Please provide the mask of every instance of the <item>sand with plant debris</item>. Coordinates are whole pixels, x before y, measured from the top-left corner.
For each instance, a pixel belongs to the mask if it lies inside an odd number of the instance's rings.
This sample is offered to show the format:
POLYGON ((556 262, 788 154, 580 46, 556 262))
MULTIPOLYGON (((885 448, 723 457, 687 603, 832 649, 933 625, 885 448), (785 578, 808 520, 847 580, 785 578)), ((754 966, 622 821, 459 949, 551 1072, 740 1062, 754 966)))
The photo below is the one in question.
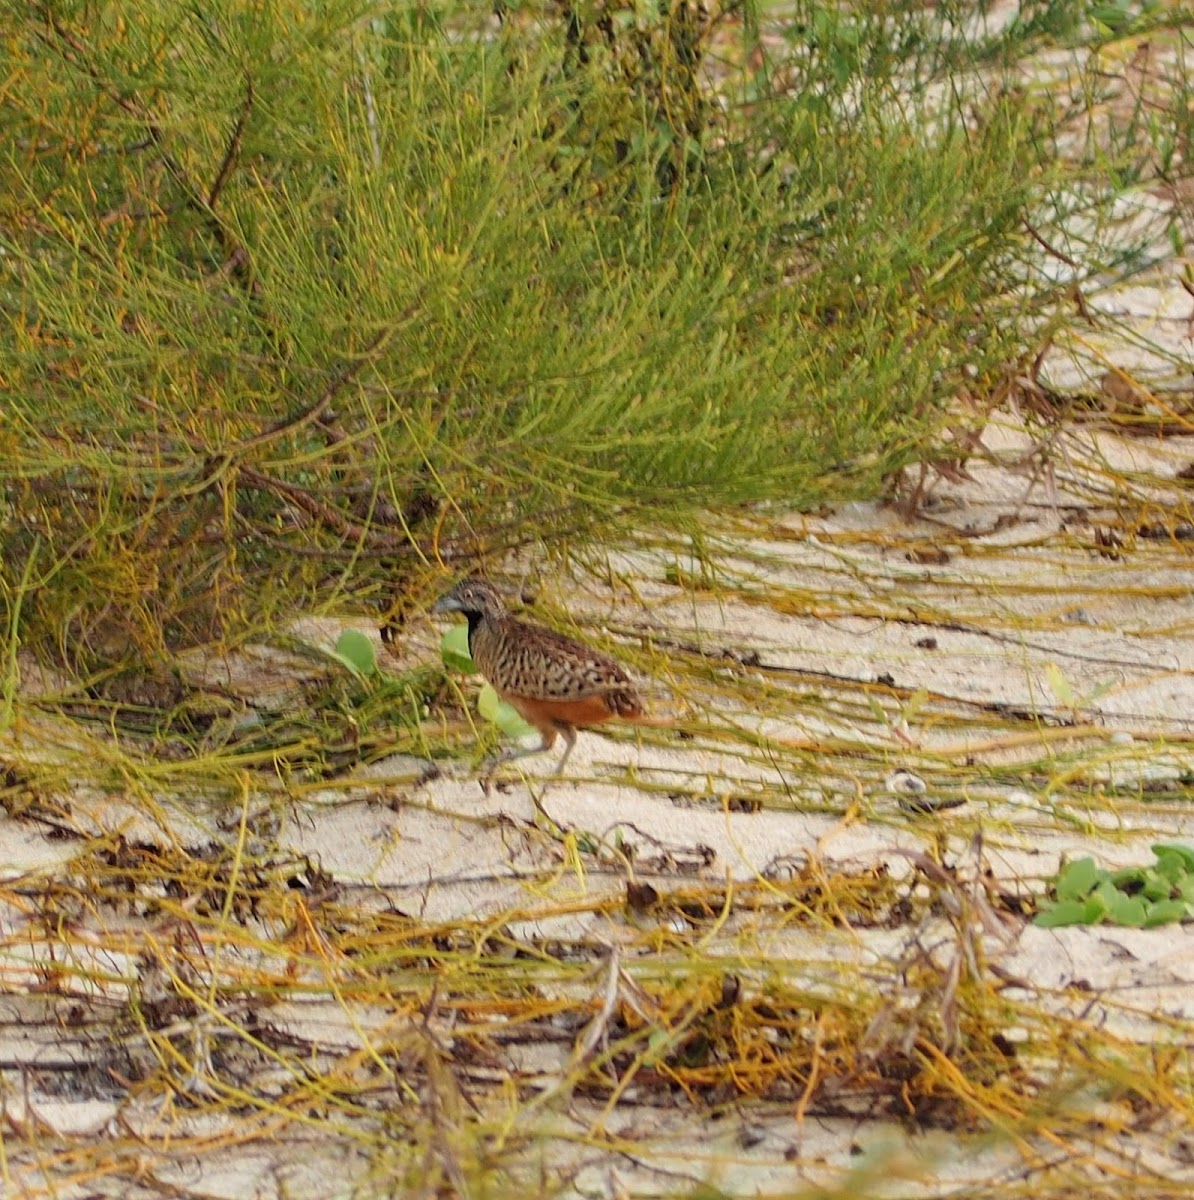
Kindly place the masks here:
MULTIPOLYGON (((522 760, 485 794, 459 712, 428 714, 455 723, 451 757, 391 756, 325 780, 254 760, 217 788, 167 744, 160 773, 131 770, 118 733, 22 704, 0 744, 9 814, 0 824, 4 1196, 322 1199, 399 1195, 409 1131, 454 1196, 493 1168, 496 1195, 689 1195, 702 1183, 737 1194, 790 1194, 816 1184, 842 1196, 1171 1195, 1194 1186, 1188 1047, 1194 1036, 1194 926, 1038 928, 1029 916, 1062 861, 1089 854, 1108 868, 1148 862, 1157 842, 1194 840, 1194 445, 1189 369, 1194 304, 1168 240, 1181 205, 1141 191, 1122 200, 1124 235, 1158 258, 1150 270, 1083 300, 1102 321, 1065 336, 986 429, 962 473, 907 480, 898 503, 710 521, 721 554, 714 569, 682 554, 611 552, 607 587, 558 580, 542 614, 621 652, 671 726, 583 734, 564 779, 550 779, 552 760, 522 760), (1034 418, 1060 391, 1087 393, 1089 425, 1034 418)), ((186 669, 228 704, 233 726, 333 690, 341 676, 318 656, 254 646, 186 669)), ((394 655, 374 640, 387 671, 437 659, 443 625, 426 621, 394 655)), ((1038 82, 1070 80, 1075 52, 1059 46, 1040 56, 1038 82)), ((299 641, 330 651, 344 623, 309 619, 294 628, 299 641)), ((1151 62, 1138 46, 1130 61, 1103 64, 1135 86, 1151 62)), ((25 700, 63 685, 22 661, 25 700)), ((1010 20, 1019 6, 997 5, 984 20, 1010 20)))
MULTIPOLYGON (((360 910, 406 914, 447 929, 477 921, 518 945, 594 947, 594 968, 541 991, 579 994, 599 1016, 646 985, 638 969, 671 945, 732 972, 736 988, 762 988, 775 970, 812 988, 889 986, 917 953, 949 953, 945 924, 821 927, 761 920, 736 907, 734 890, 779 887, 814 861, 826 876, 878 867, 910 885, 930 858, 950 865, 986 966, 1001 973, 1009 1000, 1140 1043, 1194 1023, 1189 927, 1036 929, 997 898, 1038 896, 1063 857, 1089 854, 1112 866, 1141 862, 1157 840, 1194 840, 1189 801, 1194 759, 1194 541, 1180 524, 1163 537, 1092 500, 1093 463, 1112 458, 1162 493, 1194 457, 1194 438, 1148 441, 1074 435, 1068 461, 1087 465, 1025 474, 1032 440, 1012 417, 986 434, 991 459, 957 482, 938 481, 915 517, 869 503, 820 515, 776 514, 739 533, 713 581, 695 585, 697 565, 643 555, 619 555, 610 566, 634 588, 570 590, 566 602, 588 636, 617 641, 674 727, 583 735, 564 779, 550 779, 551 759, 523 761, 486 795, 467 752, 427 779, 425 761, 395 757, 294 795, 279 808, 247 782, 244 826, 228 804, 163 793, 150 805, 118 788, 77 793, 69 810, 75 828, 206 856, 218 844, 292 861, 298 895, 318 883, 360 910), (665 902, 671 893, 720 894, 725 911, 701 920, 665 902), (656 901, 627 908, 628 884, 653 887, 656 901)), ((911 1137, 899 1123, 852 1115, 798 1117, 791 1104, 743 1103, 706 1131, 700 1118, 632 1085, 607 1117, 590 1099, 560 1097, 534 1119, 544 1163, 572 1177, 572 1195, 620 1195, 718 1180, 739 1190, 794 1188, 802 1179, 902 1196, 980 1186, 1025 1168, 1027 1142, 977 1144, 941 1129, 911 1137), (633 1153, 593 1149, 593 1127, 633 1153)), ((80 844, 19 816, 2 822, 9 1005, 2 1055, 10 1085, 35 1066, 36 1086, 8 1087, 9 1127, 48 1146, 130 1130, 154 1147, 146 1162, 156 1185, 183 1184, 206 1196, 348 1196, 376 1166, 345 1137, 317 1138, 302 1124, 283 1124, 280 1142, 225 1143, 235 1118, 197 1082, 171 1115, 117 1087, 48 1087, 97 1050, 87 1038, 62 1037, 63 1008, 35 998, 49 965, 42 939, 22 944, 22 894, 42 890, 80 854, 80 844), (219 1155, 180 1149, 162 1137, 170 1121, 196 1146, 220 1145, 219 1155)), ((392 1030, 392 1003, 346 1003, 319 986, 259 1008, 257 1035, 342 1063, 392 1030)), ((115 978, 132 974, 141 994, 173 994, 146 959, 147 947, 187 935, 178 922, 98 905, 71 918, 115 978)), ((1074 1099, 1104 1117, 1083 1170, 1190 1176, 1180 1133, 1166 1118, 1146 1137, 1106 1095, 1074 1099)), ((493 1087, 512 1069, 549 1090, 584 1041, 572 1034, 538 1043, 515 1040, 487 1069, 493 1087)), ((285 674, 272 651, 194 666, 230 689, 264 694, 285 674)), ((10 1166, 23 1188, 71 1174, 18 1151, 10 1166)), ((9 750, 51 756, 54 729, 28 722, 9 750)), ((436 655, 442 625, 427 623, 401 651, 409 662, 436 655)), ((94 1194, 144 1195, 117 1161, 94 1194)), ((338 625, 306 623, 302 636, 331 647, 338 625)))

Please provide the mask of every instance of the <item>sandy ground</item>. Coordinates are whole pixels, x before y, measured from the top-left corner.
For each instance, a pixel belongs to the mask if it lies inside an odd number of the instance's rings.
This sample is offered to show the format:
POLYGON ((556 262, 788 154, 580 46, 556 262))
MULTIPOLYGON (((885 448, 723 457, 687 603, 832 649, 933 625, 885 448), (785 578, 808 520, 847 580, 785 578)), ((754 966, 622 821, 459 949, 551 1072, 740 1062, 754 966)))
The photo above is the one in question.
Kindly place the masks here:
MULTIPOLYGON (((775 511, 735 527, 711 523, 722 550, 715 587, 702 586, 702 564, 663 554, 612 554, 613 589, 574 588, 548 598, 581 618, 581 632, 620 644, 650 693, 653 710, 676 726, 583 735, 564 778, 550 781, 551 761, 525 760, 486 795, 467 756, 436 764, 396 755, 324 785, 281 785, 249 772, 240 797, 129 781, 105 739, 23 704, 0 745, 4 766, 81 763, 108 784, 62 785, 58 820, 17 804, 0 824, 0 1195, 68 1197, 190 1196, 292 1200, 399 1194, 376 1151, 377 1113, 353 1119, 232 1104, 204 1108, 203 1071, 171 1095, 114 1076, 105 1050, 137 1033, 120 1018, 132 993, 143 1006, 179 990, 158 966, 163 945, 185 956, 186 933, 110 896, 77 901, 75 865, 99 841, 204 854, 239 844, 274 861, 293 860, 298 895, 316 872, 356 909, 446 923, 483 920, 525 942, 599 946, 612 962, 650 965, 643 938, 694 947, 758 987, 774 972, 817 989, 887 985, 913 945, 939 937, 938 928, 812 929, 737 913, 691 928, 674 914, 626 919, 627 878, 659 890, 763 887, 818 861, 828 873, 880 867, 907 879, 917 854, 943 852, 970 886, 985 872, 1008 896, 1040 895, 1062 860, 1088 854, 1110 867, 1145 862, 1155 841, 1194 841, 1189 782, 1194 772, 1194 437, 1130 437, 1071 428, 1042 449, 1019 412, 993 421, 966 478, 936 480, 911 514, 869 503, 813 515, 775 511)), ((795 1104, 743 1105, 712 1121, 687 1106, 655 1107, 631 1087, 610 1113, 580 1096, 537 1113, 537 1154, 583 1198, 686 1193, 702 1182, 740 1194, 789 1193, 816 1182, 850 1196, 966 1196, 1052 1183, 1194 1187, 1194 1138, 1167 1114, 1146 1125, 1103 1110, 1101 1094, 1073 1098, 1092 1118, 1089 1142, 968 1136, 855 1116, 798 1116, 795 1104)), ((1194 1034, 1194 951, 1190 924, 1142 931, 1102 926, 1048 930, 1005 917, 982 932, 986 969, 1000 971, 1010 1000, 1164 1053, 1181 1051, 1194 1034)), ((1157 417, 1188 407, 1193 303, 1168 252, 1169 201, 1143 192, 1123 200, 1123 233, 1161 265, 1085 299, 1102 324, 1057 337, 1041 381, 1157 417)), ((386 1004, 345 1004, 326 986, 282 997, 261 1015, 263 1034, 336 1062, 367 1051, 396 1019, 386 1004)), ((329 673, 309 658, 254 646, 234 657, 190 662, 191 676, 268 709, 329 673)), ((549 1080, 566 1066, 576 1041, 571 1032, 475 1069, 497 1094, 509 1072, 549 1080)), ((208 1071, 219 1024, 178 1016, 175 1036, 208 1071)), ((428 623, 412 635, 391 668, 435 658, 443 626, 428 623)), ((342 625, 311 619, 295 629, 313 647, 331 648, 342 625)), ((1041 60, 1039 83, 1075 69, 1061 49, 1041 60)), ((606 979, 600 971, 572 985, 601 1008, 606 979)), ((25 663, 21 682, 27 697, 54 685, 25 663)), ((1149 65, 1139 56, 1106 69, 1128 75, 1149 65)), ((262 1096, 279 1082, 265 1070, 253 1079, 262 1096)), ((261 926, 262 963, 277 931, 261 926)))
MULTIPOLYGON (((1194 840, 1189 804, 1166 799, 1194 769, 1194 539, 1134 537, 1115 547, 1097 533, 1124 523, 1091 500, 1083 472, 1035 480, 1008 466, 1028 445, 1013 419, 986 435, 997 462, 971 469, 971 480, 940 484, 919 518, 864 503, 814 517, 773 513, 726 553, 716 593, 675 585, 674 561, 629 554, 615 563, 634 588, 570 595, 592 637, 609 631, 659 667, 645 682, 655 708, 696 733, 687 740, 668 728, 583 735, 565 778, 550 781, 551 760, 525 760, 486 795, 467 759, 443 764, 440 776, 420 782, 426 762, 390 757, 272 811, 271 852, 311 860, 361 905, 446 922, 491 916, 515 937, 635 946, 643 930, 621 914, 628 872, 606 853, 563 854, 568 834, 633 855, 635 879, 658 887, 780 879, 813 856, 829 871, 879 865, 907 876, 913 854, 945 844, 964 874, 984 866, 1011 892, 1038 894, 1063 857, 1090 854, 1110 866, 1146 861, 1156 840, 1194 840), (702 686, 677 668, 682 657, 716 664, 702 686), (536 816, 532 789, 553 819, 536 816), (1063 783, 1081 774, 1085 792, 1063 783)), ((159 1141, 165 1111, 132 1098, 31 1091, 22 1068, 89 1052, 61 1041, 62 1003, 46 1008, 35 995, 49 965, 37 945, 22 946, 21 887, 67 871, 80 846, 20 817, 0 822, 7 1004, 0 1033, 14 1194, 139 1195, 123 1168, 101 1182, 75 1183, 69 1145, 135 1127, 156 1147, 145 1161, 157 1187, 170 1182, 204 1196, 350 1196, 378 1171, 343 1137, 223 1148, 217 1156, 179 1155, 159 1141), (59 1148, 55 1166, 21 1150, 47 1142, 59 1148)), ((747 1193, 818 1181, 891 1195, 962 1192, 1026 1170, 1022 1150, 857 1119, 795 1121, 790 1106, 760 1106, 709 1131, 682 1109, 654 1113, 649 1139, 625 1155, 579 1149, 594 1113, 579 1101, 551 1117, 559 1137, 544 1154, 574 1174, 573 1195, 650 1194, 705 1180, 747 1193)), ((1194 1021, 1191 927, 1042 929, 1012 920, 987 941, 987 952, 1026 997, 1064 1012, 1077 980, 1107 1029, 1144 1041, 1194 1021)), ((908 928, 828 932, 728 921, 708 947, 747 973, 784 961, 816 987, 891 969, 909 945, 908 928)), ((76 827, 194 851, 237 836, 225 805, 166 791, 150 804, 118 787, 77 792, 71 806, 76 827)), ((349 1011, 327 995, 279 1002, 267 1016, 273 1030, 347 1052, 389 1020, 384 1009, 349 1011)), ((1103 435, 1098 451, 1164 485, 1194 458, 1194 438, 1139 443, 1103 435)), ((265 696, 293 681, 293 661, 254 649, 234 660, 192 663, 196 673, 265 696)), ((1170 1127, 1152 1139, 1105 1137, 1101 1152, 1174 1177, 1192 1176, 1170 1127)), ((65 753, 68 735, 31 713, 7 748, 14 759, 65 753)), ((442 626, 426 625, 402 651, 411 662, 435 654, 442 626)), ((514 1065, 547 1073, 563 1065, 560 1048, 544 1047, 514 1065)), ((123 926, 112 912, 82 922, 105 948, 123 926)), ((312 643, 334 644, 336 622, 306 622, 297 631, 312 643)), ((603 1122, 630 1140, 644 1116, 633 1107, 603 1122)), ((129 915, 130 954, 148 928, 129 915)))

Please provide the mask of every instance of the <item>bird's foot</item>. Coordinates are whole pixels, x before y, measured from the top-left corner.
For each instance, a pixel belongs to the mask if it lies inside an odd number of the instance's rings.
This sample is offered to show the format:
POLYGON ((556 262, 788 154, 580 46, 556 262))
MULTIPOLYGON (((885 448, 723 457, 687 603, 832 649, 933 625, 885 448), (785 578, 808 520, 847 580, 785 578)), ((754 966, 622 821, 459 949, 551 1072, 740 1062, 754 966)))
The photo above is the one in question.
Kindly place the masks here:
POLYGON ((482 765, 482 772, 479 782, 485 796, 490 795, 493 787, 493 782, 499 768, 511 760, 514 756, 508 753, 502 753, 484 761, 482 765))

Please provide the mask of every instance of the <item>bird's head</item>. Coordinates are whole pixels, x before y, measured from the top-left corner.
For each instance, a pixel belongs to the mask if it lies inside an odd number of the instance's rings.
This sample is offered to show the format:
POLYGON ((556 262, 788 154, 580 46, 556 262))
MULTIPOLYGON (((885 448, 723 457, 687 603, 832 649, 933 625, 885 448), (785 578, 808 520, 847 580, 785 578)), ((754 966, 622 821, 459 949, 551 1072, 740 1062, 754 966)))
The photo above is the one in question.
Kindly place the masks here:
POLYGON ((500 593, 488 582, 478 578, 471 578, 462 581, 441 597, 434 605, 432 611, 437 614, 460 612, 470 619, 470 628, 476 621, 498 619, 506 615, 506 606, 500 593))

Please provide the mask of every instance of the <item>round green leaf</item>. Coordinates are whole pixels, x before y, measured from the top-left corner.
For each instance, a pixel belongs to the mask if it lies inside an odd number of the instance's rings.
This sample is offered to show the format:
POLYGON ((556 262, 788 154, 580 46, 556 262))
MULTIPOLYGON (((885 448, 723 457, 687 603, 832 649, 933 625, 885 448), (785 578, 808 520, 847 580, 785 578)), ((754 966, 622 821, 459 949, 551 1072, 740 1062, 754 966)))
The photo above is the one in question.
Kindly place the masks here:
POLYGON ((512 738, 521 738, 536 733, 535 728, 525 721, 513 706, 499 698, 492 686, 487 683, 482 688, 478 697, 478 710, 483 717, 495 724, 503 733, 512 738))
POLYGON ((1106 872, 1097 866, 1091 857, 1083 857, 1067 864, 1057 878, 1055 887, 1058 899, 1063 901, 1080 899, 1090 893, 1107 876, 1106 872))
POLYGON ((1146 908, 1144 900, 1139 897, 1132 897, 1117 893, 1116 898, 1109 903, 1107 915, 1109 920, 1117 925, 1134 928, 1139 928, 1144 926, 1146 918, 1146 908))
POLYGON ((1181 858, 1184 863, 1187 872, 1194 873, 1194 849, 1179 843, 1161 843, 1152 845, 1151 849, 1159 859, 1172 855, 1181 858))
POLYGON ((1034 924, 1039 927, 1050 928, 1096 923, 1089 918, 1086 901, 1074 900, 1060 902, 1041 912, 1034 919, 1034 924))
POLYGON ((1163 851, 1157 855, 1156 873, 1165 879, 1172 885, 1177 883, 1191 872, 1182 856, 1169 851, 1163 851))
POLYGON ((1179 922, 1185 918, 1187 906, 1184 901, 1176 899, 1164 899, 1147 906, 1144 922, 1144 927, 1149 928, 1179 922))
POLYGON ((476 673, 476 668, 469 649, 467 625, 456 625, 447 631, 441 641, 441 656, 444 663, 448 668, 467 674, 476 673))
POLYGON ((371 676, 377 672, 377 662, 373 644, 367 635, 355 629, 346 629, 340 635, 335 646, 334 655, 353 671, 362 676, 371 676))
POLYGON ((501 702, 495 690, 491 685, 486 684, 481 688, 477 702, 478 710, 483 717, 491 722, 496 723, 498 711, 501 702))
POLYGON ((1145 871, 1142 893, 1145 900, 1154 902, 1169 899, 1172 891, 1172 882, 1157 870, 1149 869, 1145 871))

